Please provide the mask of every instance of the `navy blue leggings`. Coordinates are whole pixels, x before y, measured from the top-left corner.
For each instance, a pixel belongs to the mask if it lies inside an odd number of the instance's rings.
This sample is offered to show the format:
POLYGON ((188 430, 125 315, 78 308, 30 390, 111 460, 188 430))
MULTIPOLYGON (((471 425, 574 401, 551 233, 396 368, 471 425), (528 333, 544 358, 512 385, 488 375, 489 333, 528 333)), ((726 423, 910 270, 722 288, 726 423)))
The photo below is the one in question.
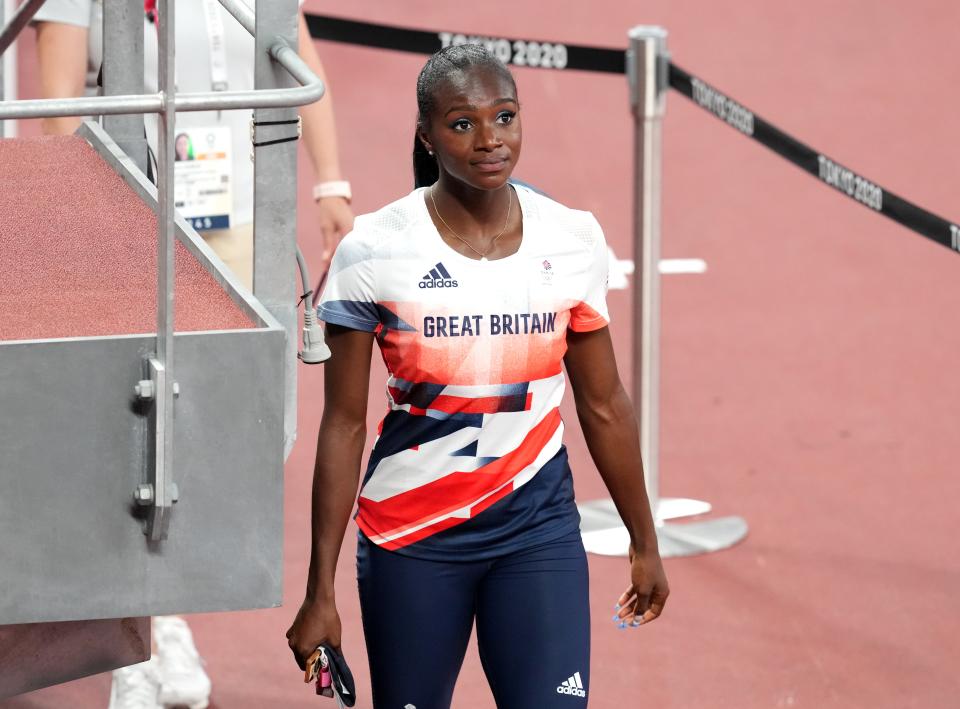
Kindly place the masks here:
POLYGON ((374 709, 448 709, 475 618, 480 658, 499 709, 568 709, 585 707, 589 680, 589 613, 587 560, 578 531, 560 539, 491 560, 475 562, 442 562, 413 558, 379 548, 360 534, 357 564, 363 625, 372 679, 374 709))

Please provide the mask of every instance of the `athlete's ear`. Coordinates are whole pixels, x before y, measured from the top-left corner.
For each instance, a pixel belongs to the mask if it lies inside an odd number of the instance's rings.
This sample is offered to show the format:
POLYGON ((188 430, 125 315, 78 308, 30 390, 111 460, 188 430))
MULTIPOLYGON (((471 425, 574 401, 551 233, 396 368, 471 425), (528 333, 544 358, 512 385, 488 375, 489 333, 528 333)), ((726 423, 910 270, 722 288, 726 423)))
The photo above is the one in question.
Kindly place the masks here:
POLYGON ((433 147, 428 137, 426 130, 422 127, 417 127, 417 136, 427 152, 431 155, 435 154, 434 153, 433 147))

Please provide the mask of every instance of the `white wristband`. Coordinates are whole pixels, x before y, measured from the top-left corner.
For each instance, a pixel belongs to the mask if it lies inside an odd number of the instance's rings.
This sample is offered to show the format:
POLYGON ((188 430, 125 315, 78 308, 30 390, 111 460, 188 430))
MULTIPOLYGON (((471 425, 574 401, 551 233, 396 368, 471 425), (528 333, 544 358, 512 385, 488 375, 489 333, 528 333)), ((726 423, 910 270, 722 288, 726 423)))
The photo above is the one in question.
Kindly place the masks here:
POLYGON ((315 201, 325 198, 337 197, 343 198, 349 203, 352 198, 352 193, 350 183, 345 180, 340 180, 336 181, 326 181, 315 184, 313 188, 313 197, 315 201))

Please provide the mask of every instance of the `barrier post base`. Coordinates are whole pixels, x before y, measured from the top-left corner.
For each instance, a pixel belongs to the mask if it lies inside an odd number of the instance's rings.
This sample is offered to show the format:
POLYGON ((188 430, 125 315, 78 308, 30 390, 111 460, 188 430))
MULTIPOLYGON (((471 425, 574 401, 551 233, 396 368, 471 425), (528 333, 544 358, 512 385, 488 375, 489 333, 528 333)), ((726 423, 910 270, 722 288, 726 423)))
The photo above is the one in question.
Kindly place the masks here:
POLYGON ((749 530, 745 520, 738 516, 727 516, 713 519, 708 519, 682 523, 663 523, 657 526, 657 536, 661 558, 681 557, 718 551, 732 546, 744 538, 749 530))
POLYGON ((708 502, 689 498, 660 498, 656 510, 655 517, 658 522, 678 518, 696 516, 709 513, 712 509, 712 505, 708 502))
MULTIPOLYGON (((659 502, 657 513, 657 534, 661 558, 683 557, 712 552, 727 548, 742 540, 748 532, 748 526, 745 520, 737 515, 679 523, 665 521, 708 513, 713 508, 708 502, 686 498, 662 498, 659 502)), ((611 498, 587 501, 578 505, 581 517, 581 533, 586 551, 600 555, 627 557, 630 543, 629 535, 611 498)))

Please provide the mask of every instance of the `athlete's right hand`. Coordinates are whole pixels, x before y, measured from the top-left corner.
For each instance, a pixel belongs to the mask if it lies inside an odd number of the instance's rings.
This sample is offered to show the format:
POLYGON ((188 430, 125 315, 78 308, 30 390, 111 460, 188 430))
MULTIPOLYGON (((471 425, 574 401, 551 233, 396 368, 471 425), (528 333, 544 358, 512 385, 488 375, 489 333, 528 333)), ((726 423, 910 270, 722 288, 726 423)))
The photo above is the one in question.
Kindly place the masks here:
POLYGON ((340 652, 341 642, 341 622, 333 600, 324 601, 305 599, 293 623, 286 634, 290 648, 300 669, 304 670, 306 661, 319 645, 326 644, 340 652))

